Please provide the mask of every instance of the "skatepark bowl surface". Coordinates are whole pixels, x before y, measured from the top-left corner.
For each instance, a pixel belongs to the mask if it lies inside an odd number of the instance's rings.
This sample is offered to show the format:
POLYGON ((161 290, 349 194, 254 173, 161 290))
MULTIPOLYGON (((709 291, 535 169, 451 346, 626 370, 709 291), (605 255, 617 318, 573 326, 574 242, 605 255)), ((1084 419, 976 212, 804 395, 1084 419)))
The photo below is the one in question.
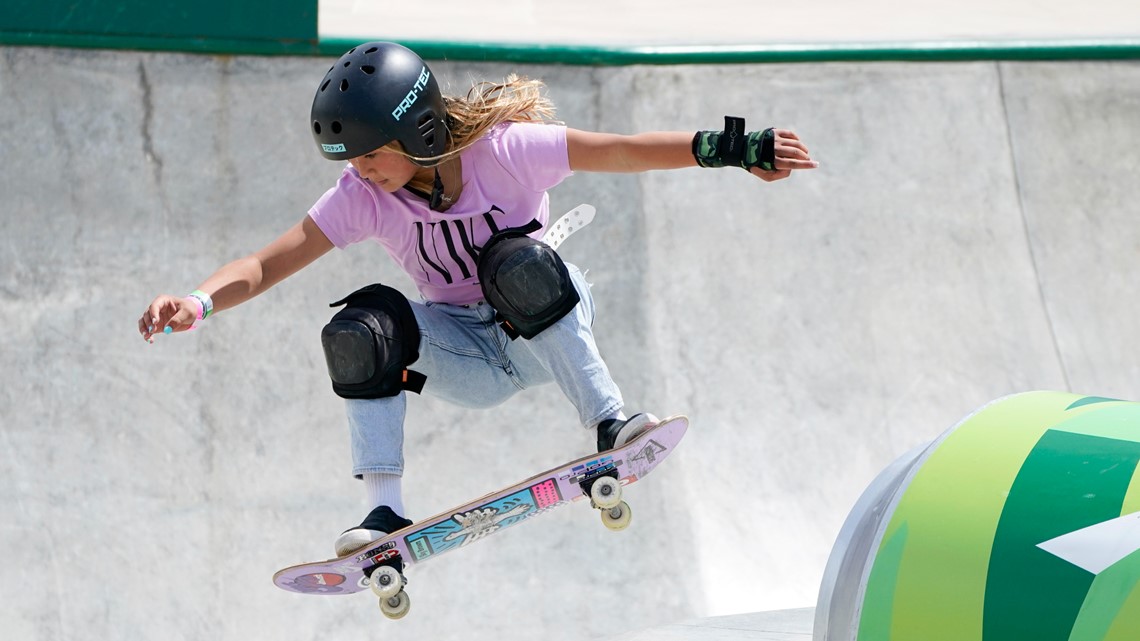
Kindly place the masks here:
MULTIPOLYGON (((746 117, 750 129, 778 126, 796 130, 822 166, 770 185, 738 171, 691 169, 635 175, 576 174, 550 193, 553 216, 588 202, 598 218, 559 250, 593 282, 598 343, 632 411, 690 415, 692 426, 678 451, 626 495, 635 515, 628 531, 611 533, 585 507, 559 510, 410 574, 416 600, 406 620, 385 622, 370 596, 326 598, 285 593, 269 582, 277 569, 328 556, 334 537, 367 513, 361 485, 351 478, 343 404, 331 393, 318 337, 332 301, 369 282, 385 282, 414 297, 412 285, 375 244, 335 251, 257 299, 212 318, 199 330, 144 344, 134 329, 144 306, 158 293, 185 293, 224 263, 260 247, 299 220, 342 170, 317 155, 306 125, 313 91, 334 57, 263 57, 11 46, 0 49, 0 207, 0 346, 3 362, 0 492, 7 509, 0 545, 7 574, 0 586, 0 627, 10 639, 441 639, 802 640, 812 636, 812 613, 829 553, 850 508, 879 471, 993 398, 1039 388, 1140 400, 1138 251, 1140 247, 1140 64, 1129 60, 847 62, 604 66, 429 60, 447 92, 515 72, 544 80, 564 122, 576 128, 622 132, 719 128, 726 114, 746 117)), ((491 411, 466 410, 425 395, 408 401, 404 488, 410 518, 422 518, 589 451, 593 444, 557 388, 532 389, 491 411)))

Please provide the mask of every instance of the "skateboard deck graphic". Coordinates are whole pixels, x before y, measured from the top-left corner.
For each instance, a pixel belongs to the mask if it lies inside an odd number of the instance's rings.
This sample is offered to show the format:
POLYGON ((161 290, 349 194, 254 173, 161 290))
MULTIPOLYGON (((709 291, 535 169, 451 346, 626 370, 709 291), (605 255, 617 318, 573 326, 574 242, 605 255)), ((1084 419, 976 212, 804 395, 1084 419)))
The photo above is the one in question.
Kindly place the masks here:
POLYGON ((622 447, 574 460, 518 483, 392 533, 344 557, 289 567, 278 571, 273 578, 275 585, 285 590, 297 593, 331 595, 355 593, 369 588, 367 572, 381 563, 400 556, 405 566, 415 565, 468 545, 559 506, 583 500, 590 501, 579 484, 615 474, 623 486, 642 479, 678 445, 688 426, 687 416, 675 416, 665 419, 622 447))

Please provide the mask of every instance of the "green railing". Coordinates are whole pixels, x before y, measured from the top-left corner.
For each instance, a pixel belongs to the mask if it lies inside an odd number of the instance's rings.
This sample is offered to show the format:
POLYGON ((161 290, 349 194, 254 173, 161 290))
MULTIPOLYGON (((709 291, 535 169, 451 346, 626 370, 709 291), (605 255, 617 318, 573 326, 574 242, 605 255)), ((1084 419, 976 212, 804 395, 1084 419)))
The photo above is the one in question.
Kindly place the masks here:
MULTIPOLYGON (((900 42, 830 44, 822 43, 789 44, 638 46, 589 46, 408 41, 402 42, 425 58, 474 61, 507 61, 523 63, 607 66, 643 64, 707 64, 859 61, 908 61, 1140 59, 1140 37, 1134 39, 1090 40, 900 42)), ((320 54, 339 55, 359 42, 339 39, 322 39, 319 44, 320 54)))
MULTIPOLYGON (((0 12, 0 45, 15 45, 171 51, 216 54, 337 56, 360 41, 320 37, 317 30, 318 0, 195 0, 151 0, 142 3, 129 0, 7 0, 0 12)), ((760 43, 745 45, 662 45, 640 46, 552 45, 537 43, 494 43, 423 41, 401 41, 428 59, 604 66, 643 64, 704 64, 862 61, 1070 60, 1140 59, 1140 37, 1098 40, 1035 40, 833 43, 760 43)))

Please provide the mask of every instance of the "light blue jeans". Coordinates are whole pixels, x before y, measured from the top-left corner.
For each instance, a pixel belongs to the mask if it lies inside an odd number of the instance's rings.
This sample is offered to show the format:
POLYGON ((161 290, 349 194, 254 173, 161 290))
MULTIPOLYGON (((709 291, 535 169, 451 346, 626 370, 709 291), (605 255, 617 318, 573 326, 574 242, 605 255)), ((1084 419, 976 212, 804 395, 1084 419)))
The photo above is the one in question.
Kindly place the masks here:
MULTIPOLYGON (((428 377, 423 392, 468 408, 489 408, 500 404, 519 391, 555 381, 576 410, 584 427, 591 427, 622 409, 623 399, 597 349, 591 327, 595 316, 594 300, 579 268, 566 264, 581 300, 572 312, 530 340, 510 340, 494 320, 495 312, 487 303, 459 306, 429 302, 412 304, 421 334, 420 357, 410 368, 428 377)), ((396 397, 367 400, 346 400, 353 459, 353 474, 376 473, 403 474, 403 434, 407 397, 403 391, 396 397)))

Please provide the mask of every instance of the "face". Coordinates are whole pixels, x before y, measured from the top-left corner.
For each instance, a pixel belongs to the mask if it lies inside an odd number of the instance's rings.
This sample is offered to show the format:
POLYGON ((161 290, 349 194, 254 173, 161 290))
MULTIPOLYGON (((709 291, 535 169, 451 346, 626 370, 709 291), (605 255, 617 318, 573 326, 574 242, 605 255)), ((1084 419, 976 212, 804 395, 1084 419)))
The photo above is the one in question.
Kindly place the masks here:
POLYGON ((421 168, 416 165, 403 155, 381 148, 349 160, 350 164, 356 169, 360 176, 375 184, 386 192, 395 192, 407 184, 421 168))

